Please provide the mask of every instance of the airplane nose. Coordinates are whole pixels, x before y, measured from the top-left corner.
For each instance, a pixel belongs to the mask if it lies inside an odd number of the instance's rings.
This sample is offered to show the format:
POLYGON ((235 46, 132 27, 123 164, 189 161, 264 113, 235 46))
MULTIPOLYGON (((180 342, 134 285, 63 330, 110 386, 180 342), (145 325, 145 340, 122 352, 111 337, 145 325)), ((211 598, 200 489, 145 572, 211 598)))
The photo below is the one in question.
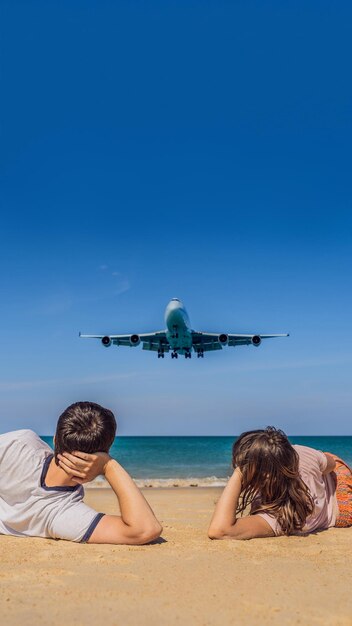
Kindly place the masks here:
POLYGON ((172 298, 168 304, 165 311, 165 320, 166 324, 169 317, 171 313, 172 315, 180 309, 184 309, 181 300, 178 298, 172 298))

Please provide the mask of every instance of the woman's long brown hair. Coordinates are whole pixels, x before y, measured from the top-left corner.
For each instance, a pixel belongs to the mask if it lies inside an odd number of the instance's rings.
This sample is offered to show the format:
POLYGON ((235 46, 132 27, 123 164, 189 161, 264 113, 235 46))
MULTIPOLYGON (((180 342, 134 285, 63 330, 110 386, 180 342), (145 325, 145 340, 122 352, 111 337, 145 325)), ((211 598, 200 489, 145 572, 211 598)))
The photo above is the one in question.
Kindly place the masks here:
POLYGON ((299 456, 288 440, 284 432, 273 427, 268 427, 264 430, 250 431, 243 433, 233 445, 233 467, 239 467, 242 473, 242 496, 237 509, 237 513, 242 513, 247 506, 252 504, 251 513, 265 512, 275 517, 286 535, 292 534, 303 529, 307 517, 313 512, 314 504, 308 488, 299 475, 299 456))

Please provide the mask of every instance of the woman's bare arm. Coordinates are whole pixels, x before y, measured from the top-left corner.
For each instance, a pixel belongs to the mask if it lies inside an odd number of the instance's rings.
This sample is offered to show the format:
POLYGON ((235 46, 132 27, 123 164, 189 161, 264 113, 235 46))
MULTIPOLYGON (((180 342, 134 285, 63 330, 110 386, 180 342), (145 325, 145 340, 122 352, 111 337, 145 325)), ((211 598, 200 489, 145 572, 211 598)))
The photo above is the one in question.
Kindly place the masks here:
POLYGON ((249 539, 257 537, 267 537, 274 536, 274 532, 266 521, 259 516, 254 515, 236 519, 236 511, 242 487, 242 476, 240 470, 236 468, 217 503, 209 528, 208 533, 209 538, 214 539, 249 539))

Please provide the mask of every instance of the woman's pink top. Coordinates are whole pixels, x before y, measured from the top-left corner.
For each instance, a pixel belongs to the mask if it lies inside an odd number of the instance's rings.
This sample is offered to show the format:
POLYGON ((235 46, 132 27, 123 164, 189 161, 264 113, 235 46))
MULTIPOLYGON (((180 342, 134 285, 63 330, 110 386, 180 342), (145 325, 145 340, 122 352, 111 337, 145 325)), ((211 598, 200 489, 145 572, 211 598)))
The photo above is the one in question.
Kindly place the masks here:
MULTIPOLYGON (((335 477, 333 473, 322 475, 327 465, 327 458, 322 452, 305 446, 297 445, 293 445, 299 456, 299 472, 302 479, 309 489, 315 505, 313 513, 307 518, 306 523, 302 531, 298 531, 294 534, 303 534, 328 528, 335 525, 336 520, 338 513, 338 507, 336 499, 336 486, 335 477)), ((265 513, 258 513, 271 527, 277 536, 283 534, 281 527, 272 515, 265 513)))

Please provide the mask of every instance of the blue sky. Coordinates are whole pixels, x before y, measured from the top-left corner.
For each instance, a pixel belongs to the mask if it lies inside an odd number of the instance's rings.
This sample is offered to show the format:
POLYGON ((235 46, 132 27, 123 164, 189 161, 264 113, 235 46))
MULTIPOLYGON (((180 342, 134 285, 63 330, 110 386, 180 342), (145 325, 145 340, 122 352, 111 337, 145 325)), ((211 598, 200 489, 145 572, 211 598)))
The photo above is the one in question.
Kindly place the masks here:
POLYGON ((30 427, 45 435, 53 432, 58 414, 72 401, 89 399, 111 407, 118 415, 121 434, 143 435, 186 434, 236 434, 246 429, 274 424, 293 434, 351 434, 352 367, 351 306, 352 219, 351 214, 351 5, 347 2, 211 2, 115 2, 101 1, 24 2, 3 0, 0 10, 1 98, 0 192, 1 198, 0 261, 1 310, 0 339, 0 431, 30 427), (263 343, 259 349, 248 347, 224 350, 201 359, 158 360, 155 355, 136 349, 105 349, 97 343, 78 339, 78 332, 144 332, 164 328, 163 312, 169 298, 177 296, 185 302, 194 328, 218 332, 290 332, 290 338, 263 343))

